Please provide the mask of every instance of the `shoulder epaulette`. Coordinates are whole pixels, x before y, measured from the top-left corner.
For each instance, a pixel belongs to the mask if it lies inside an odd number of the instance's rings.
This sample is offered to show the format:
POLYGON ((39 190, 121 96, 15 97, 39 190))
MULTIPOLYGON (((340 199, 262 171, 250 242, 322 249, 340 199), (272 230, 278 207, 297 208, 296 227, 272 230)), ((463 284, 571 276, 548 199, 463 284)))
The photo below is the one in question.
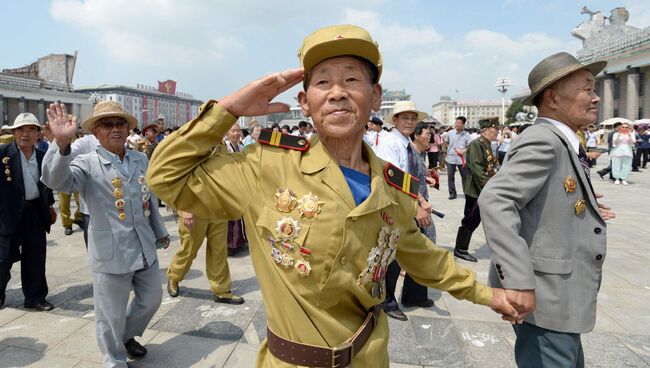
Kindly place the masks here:
POLYGON ((295 150, 302 151, 306 151, 309 146, 309 141, 303 137, 284 134, 268 129, 262 129, 259 136, 258 141, 263 144, 278 147, 295 150))
POLYGON ((387 163, 384 169, 384 177, 388 184, 414 198, 418 199, 419 189, 419 180, 411 175, 403 171, 391 163, 387 163))

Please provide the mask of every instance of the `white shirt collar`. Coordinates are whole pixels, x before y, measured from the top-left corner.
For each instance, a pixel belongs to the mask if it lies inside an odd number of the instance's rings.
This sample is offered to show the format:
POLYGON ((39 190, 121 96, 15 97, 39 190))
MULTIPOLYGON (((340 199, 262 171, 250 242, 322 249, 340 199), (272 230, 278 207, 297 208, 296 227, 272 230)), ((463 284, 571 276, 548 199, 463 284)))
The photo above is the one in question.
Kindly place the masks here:
POLYGON ((539 118, 544 119, 550 122, 563 133, 569 142, 577 155, 579 152, 579 147, 580 143, 576 134, 572 129, 565 124, 559 121, 546 117, 541 117, 539 118))
POLYGON ((400 142, 407 148, 410 143, 410 139, 402 134, 400 131, 395 128, 392 132, 393 134, 398 140, 400 142))

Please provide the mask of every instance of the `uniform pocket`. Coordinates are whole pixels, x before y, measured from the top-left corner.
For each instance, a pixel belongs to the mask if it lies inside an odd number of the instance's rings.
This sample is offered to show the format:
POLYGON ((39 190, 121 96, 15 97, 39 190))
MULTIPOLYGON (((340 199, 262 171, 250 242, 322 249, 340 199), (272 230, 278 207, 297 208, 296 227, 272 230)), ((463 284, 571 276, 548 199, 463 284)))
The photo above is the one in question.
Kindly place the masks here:
POLYGON ((89 252, 93 259, 100 261, 106 261, 112 259, 114 255, 114 249, 113 232, 110 230, 89 230, 89 252))

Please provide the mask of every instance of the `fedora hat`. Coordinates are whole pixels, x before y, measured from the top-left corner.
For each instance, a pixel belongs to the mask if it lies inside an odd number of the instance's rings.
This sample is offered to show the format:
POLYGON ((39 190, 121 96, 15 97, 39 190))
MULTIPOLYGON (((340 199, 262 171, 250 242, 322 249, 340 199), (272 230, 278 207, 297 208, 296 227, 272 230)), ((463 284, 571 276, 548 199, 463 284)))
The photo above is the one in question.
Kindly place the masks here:
POLYGON ((34 115, 30 113, 20 113, 15 119, 13 125, 9 126, 3 126, 3 130, 4 129, 12 130, 24 126, 36 126, 40 130, 42 129, 42 125, 34 115))
POLYGON ((416 104, 412 101, 399 101, 395 103, 395 104, 392 112, 386 118, 387 121, 392 123, 393 117, 401 113, 408 112, 412 112, 417 114, 417 121, 421 121, 427 118, 428 114, 417 109, 416 104))
POLYGON ((528 78, 528 84, 531 91, 530 95, 523 101, 523 105, 533 105, 536 96, 541 93, 553 83, 578 70, 584 69, 590 72, 595 76, 603 70, 608 63, 605 61, 599 61, 588 64, 581 64, 575 57, 568 53, 564 52, 560 52, 547 57, 535 66, 531 71, 528 78))
POLYGON ((310 71, 321 62, 327 59, 340 56, 356 56, 369 61, 377 70, 376 78, 372 82, 377 83, 381 75, 383 63, 381 55, 377 43, 373 40, 368 31, 360 27, 352 25, 335 25, 322 28, 304 38, 303 43, 298 53, 301 65, 304 69, 305 81, 310 71))
POLYGON ((86 120, 82 125, 83 130, 88 133, 92 133, 92 129, 94 129, 96 122, 102 118, 117 117, 125 119, 127 122, 129 130, 137 127, 137 118, 125 113, 121 104, 115 101, 108 101, 102 101, 96 104, 93 111, 93 116, 86 120))

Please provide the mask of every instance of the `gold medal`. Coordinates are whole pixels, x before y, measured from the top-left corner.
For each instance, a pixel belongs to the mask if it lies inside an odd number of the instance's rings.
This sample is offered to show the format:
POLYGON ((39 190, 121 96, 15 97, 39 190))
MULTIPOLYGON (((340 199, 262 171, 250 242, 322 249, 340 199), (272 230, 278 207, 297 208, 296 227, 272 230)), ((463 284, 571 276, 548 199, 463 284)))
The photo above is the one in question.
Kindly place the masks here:
POLYGON ((274 196, 274 200, 276 208, 278 211, 286 213, 293 211, 297 204, 297 198, 295 193, 288 188, 284 187, 283 188, 279 188, 276 192, 274 196))
POLYGON ((119 177, 115 177, 117 178, 112 179, 111 183, 115 189, 122 186, 122 181, 119 177))
POLYGON ((322 207, 324 203, 319 201, 318 197, 310 192, 309 194, 302 197, 299 202, 299 211, 303 217, 310 218, 317 218, 317 215, 322 211, 322 207))
POLYGON ((575 180, 572 176, 568 176, 565 180, 564 182, 564 186, 565 190, 567 193, 571 193, 575 192, 577 184, 575 180))
POLYGON ((575 211, 576 215, 580 215, 584 213, 586 208, 586 204, 584 199, 581 198, 577 200, 574 207, 575 207, 575 211))
POLYGON ((7 164, 8 164, 10 159, 7 155, 6 157, 3 157, 2 162, 2 163, 6 165, 7 164))
POLYGON ((292 241, 297 236, 300 229, 298 222, 289 217, 285 217, 278 221, 277 222, 277 226, 276 231, 278 232, 278 236, 284 240, 288 241, 292 241))
POLYGON ((309 262, 302 260, 300 260, 296 262, 295 266, 294 266, 297 272, 300 277, 305 277, 309 275, 311 270, 311 268, 309 262))
POLYGON ((115 200, 115 206, 120 210, 124 208, 125 207, 125 203, 124 199, 120 199, 122 198, 115 200))
POLYGON ((124 212, 120 212, 118 216, 119 220, 121 221, 125 221, 127 217, 125 213, 124 212))
POLYGON ((121 189, 122 188, 115 188, 113 192, 113 196, 118 199, 123 197, 123 193, 121 189))

